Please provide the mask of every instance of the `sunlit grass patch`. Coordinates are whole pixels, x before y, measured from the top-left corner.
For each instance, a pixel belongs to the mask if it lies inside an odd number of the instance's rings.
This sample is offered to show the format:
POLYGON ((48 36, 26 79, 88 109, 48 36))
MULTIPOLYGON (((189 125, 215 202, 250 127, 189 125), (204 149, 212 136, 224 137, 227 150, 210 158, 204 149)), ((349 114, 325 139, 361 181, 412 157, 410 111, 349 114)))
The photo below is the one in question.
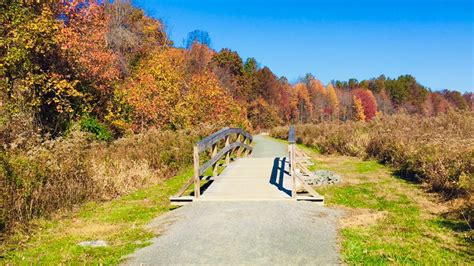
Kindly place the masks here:
POLYGON ((341 256, 344 262, 348 264, 380 265, 395 264, 468 264, 474 257, 473 246, 467 235, 468 227, 465 222, 443 218, 438 214, 430 211, 436 203, 430 201, 417 185, 392 175, 391 170, 374 161, 363 161, 354 157, 334 156, 324 156, 312 154, 316 166, 321 166, 342 175, 344 181, 338 185, 326 186, 317 188, 318 192, 325 196, 326 205, 338 208, 343 208, 346 212, 346 216, 341 221, 340 229, 341 241, 341 256))
MULTIPOLYGON (((150 240, 154 235, 143 227, 155 217, 174 208, 169 202, 169 196, 173 195, 192 175, 192 170, 187 170, 179 175, 150 188, 141 190, 111 201, 102 203, 91 202, 86 204, 77 211, 60 218, 51 220, 39 219, 35 221, 38 229, 25 244, 21 245, 13 241, 7 246, 2 247, 5 251, 3 263, 18 264, 24 263, 41 264, 75 263, 96 264, 117 264, 126 255, 131 253, 137 249, 148 245, 150 240), (83 241, 100 240, 107 241, 108 247, 82 247, 77 244, 83 241)), ((21 240, 25 237, 18 235, 16 239, 21 240)))

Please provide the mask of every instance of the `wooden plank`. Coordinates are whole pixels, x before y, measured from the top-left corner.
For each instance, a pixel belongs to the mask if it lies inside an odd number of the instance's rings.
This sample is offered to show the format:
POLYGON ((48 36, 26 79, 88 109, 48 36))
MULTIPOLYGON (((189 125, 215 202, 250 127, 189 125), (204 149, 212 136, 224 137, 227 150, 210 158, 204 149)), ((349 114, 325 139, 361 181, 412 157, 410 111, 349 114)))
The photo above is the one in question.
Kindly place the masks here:
POLYGON ((194 194, 195 198, 199 198, 200 194, 200 176, 201 174, 199 170, 200 170, 199 164, 200 166, 199 153, 199 148, 196 146, 194 146, 193 151, 194 171, 194 194))
POLYGON ((199 170, 199 175, 202 175, 208 168, 216 163, 229 151, 235 148, 240 146, 248 150, 250 149, 251 150, 253 148, 245 144, 239 142, 235 142, 225 147, 217 153, 215 157, 212 158, 201 166, 199 170))
MULTIPOLYGON (((225 162, 225 166, 228 166, 230 162, 230 153, 235 149, 233 149, 229 150, 226 154, 225 162)), ((225 145, 226 147, 230 145, 230 136, 226 136, 225 139, 225 145)))
POLYGON ((227 136, 233 134, 240 134, 244 135, 247 139, 252 139, 252 136, 250 134, 239 128, 228 128, 226 127, 205 138, 196 144, 199 150, 199 152, 201 152, 205 150, 214 144, 223 139, 227 136))
POLYGON ((291 125, 289 130, 288 139, 288 143, 291 144, 295 144, 296 142, 296 133, 294 125, 291 125))
POLYGON ((302 178, 303 177, 301 177, 297 174, 295 175, 298 180, 299 180, 302 185, 306 190, 308 193, 315 197, 323 197, 313 189, 310 185, 306 184, 302 178))
MULTIPOLYGON (((214 143, 212 151, 211 158, 215 157, 217 154, 217 150, 218 146, 219 145, 215 144, 214 143)), ((218 163, 215 163, 213 166, 213 177, 216 177, 218 174, 218 163)))
POLYGON ((194 177, 194 176, 188 180, 185 184, 175 195, 175 197, 179 197, 183 195, 183 194, 187 189, 190 186, 195 182, 194 177))
POLYGON ((295 156, 295 144, 291 144, 289 145, 290 157, 290 171, 292 182, 292 198, 296 199, 296 184, 295 180, 296 172, 295 170, 296 166, 295 161, 296 163, 295 156))

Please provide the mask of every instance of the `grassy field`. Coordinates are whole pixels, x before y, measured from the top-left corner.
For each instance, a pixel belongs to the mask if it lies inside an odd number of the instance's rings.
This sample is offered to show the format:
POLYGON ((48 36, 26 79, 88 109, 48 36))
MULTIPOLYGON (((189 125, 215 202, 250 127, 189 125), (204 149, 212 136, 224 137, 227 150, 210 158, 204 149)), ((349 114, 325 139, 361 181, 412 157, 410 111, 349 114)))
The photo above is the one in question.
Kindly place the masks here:
MULTIPOLYGON (((340 237, 341 257, 346 264, 449 264, 468 265, 474 257, 472 234, 465 222, 443 217, 447 207, 422 189, 419 184, 411 183, 394 175, 390 169, 374 161, 364 161, 354 157, 320 155, 317 151, 300 145, 313 159, 315 163, 312 169, 327 169, 338 173, 344 178, 341 183, 333 186, 319 187, 317 191, 325 196, 326 204, 333 208, 343 209, 346 214, 340 221, 340 237)), ((153 218, 172 209, 168 200, 192 174, 189 169, 181 174, 149 189, 141 190, 109 202, 99 203, 89 203, 77 210, 49 220, 39 219, 34 221, 34 233, 29 236, 18 234, 5 245, 1 247, 2 258, 0 264, 58 264, 63 263, 96 264, 116 264, 126 255, 141 247, 147 246, 154 235, 144 228, 153 218), (106 240, 110 246, 97 248, 84 247, 78 246, 79 242, 99 239, 106 240)))
POLYGON ((89 203, 72 213, 49 220, 38 219, 34 221, 35 232, 30 237, 18 234, 5 245, 0 248, 3 258, 0 258, 0 264, 59 264, 64 263, 71 264, 117 264, 124 255, 129 254, 141 247, 147 246, 154 235, 143 227, 153 219, 153 218, 174 208, 169 203, 169 197, 178 191, 182 184, 192 176, 192 170, 187 170, 181 174, 160 184, 144 190, 140 190, 112 201, 103 203, 89 203), (79 246, 78 243, 84 241, 98 240, 99 239, 107 241, 109 245, 105 247, 92 248, 79 246))
POLYGON ((364 161, 354 157, 338 156, 322 156, 315 150, 300 146, 312 157, 315 163, 314 169, 323 169, 333 171, 341 175, 344 179, 340 184, 318 188, 317 191, 325 196, 326 204, 331 207, 345 210, 346 216, 340 220, 340 238, 342 258, 346 264, 407 264, 466 265, 471 263, 474 259, 474 244, 471 230, 464 221, 453 220, 445 218, 443 214, 447 211, 446 207, 431 195, 427 194, 420 186, 400 178, 393 174, 390 169, 374 161, 364 161))

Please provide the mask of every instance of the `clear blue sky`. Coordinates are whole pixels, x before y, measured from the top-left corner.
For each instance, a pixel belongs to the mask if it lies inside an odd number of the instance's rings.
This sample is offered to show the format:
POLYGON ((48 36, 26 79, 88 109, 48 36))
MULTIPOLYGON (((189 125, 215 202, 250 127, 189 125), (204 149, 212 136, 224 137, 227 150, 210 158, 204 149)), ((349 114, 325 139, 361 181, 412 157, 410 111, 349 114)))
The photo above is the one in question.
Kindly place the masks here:
POLYGON ((236 51, 244 58, 255 57, 261 65, 270 67, 275 74, 286 77, 292 82, 309 71, 326 84, 333 79, 346 80, 350 78, 365 79, 384 74, 393 78, 403 74, 412 74, 423 84, 434 90, 446 89, 454 89, 462 91, 474 91, 474 58, 473 54, 474 24, 474 0, 397 0, 361 0, 290 1, 236 0, 135 0, 134 4, 144 9, 148 15, 162 19, 166 24, 171 38, 177 46, 181 46, 188 32, 199 28, 208 32, 212 39, 212 47, 217 50, 226 47, 236 51))

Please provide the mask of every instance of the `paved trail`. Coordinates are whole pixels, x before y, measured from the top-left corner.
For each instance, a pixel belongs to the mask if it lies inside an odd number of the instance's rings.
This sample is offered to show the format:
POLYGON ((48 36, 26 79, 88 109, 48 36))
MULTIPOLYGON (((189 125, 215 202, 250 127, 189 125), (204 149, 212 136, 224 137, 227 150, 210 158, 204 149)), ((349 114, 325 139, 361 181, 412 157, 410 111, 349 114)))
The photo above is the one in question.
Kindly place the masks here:
POLYGON ((157 237, 153 239, 151 245, 138 251, 127 258, 124 263, 130 265, 181 265, 186 264, 277 265, 319 265, 338 264, 338 255, 336 245, 336 231, 335 222, 340 212, 309 202, 297 202, 290 199, 289 192, 291 188, 283 169, 287 146, 264 136, 254 136, 255 146, 251 157, 240 159, 230 165, 203 194, 201 200, 185 206, 157 218, 150 225, 150 229, 156 233, 157 237))

